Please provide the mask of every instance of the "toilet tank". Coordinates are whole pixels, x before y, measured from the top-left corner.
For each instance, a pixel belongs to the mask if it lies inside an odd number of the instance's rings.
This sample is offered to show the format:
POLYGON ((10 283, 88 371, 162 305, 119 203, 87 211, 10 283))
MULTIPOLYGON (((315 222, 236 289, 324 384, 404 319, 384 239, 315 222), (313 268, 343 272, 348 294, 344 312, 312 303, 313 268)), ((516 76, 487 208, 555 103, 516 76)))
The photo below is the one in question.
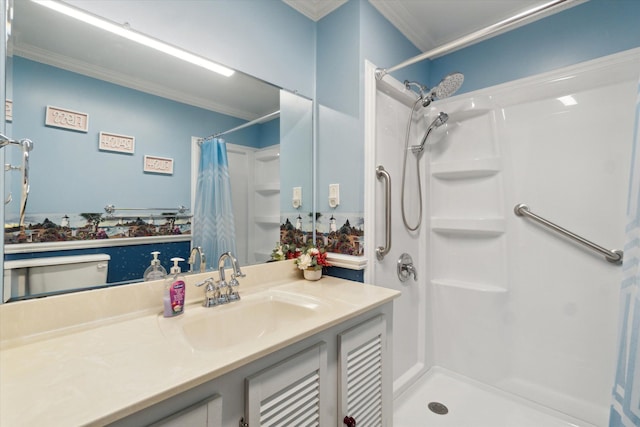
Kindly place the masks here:
POLYGON ((19 282, 19 287, 24 289, 24 294, 29 295, 66 290, 77 288, 103 284, 107 282, 108 264, 111 257, 107 254, 92 254, 88 255, 50 257, 36 258, 11 261, 9 265, 5 261, 5 281, 7 276, 12 277, 19 282), (8 266, 11 271, 7 271, 8 266))

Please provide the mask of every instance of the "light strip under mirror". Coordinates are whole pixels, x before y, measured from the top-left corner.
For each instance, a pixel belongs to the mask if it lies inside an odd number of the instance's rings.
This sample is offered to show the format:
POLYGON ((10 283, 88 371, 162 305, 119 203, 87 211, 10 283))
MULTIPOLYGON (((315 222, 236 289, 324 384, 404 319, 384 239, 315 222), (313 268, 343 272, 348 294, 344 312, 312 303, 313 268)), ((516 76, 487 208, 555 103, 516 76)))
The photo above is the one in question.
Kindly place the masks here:
POLYGON ((209 60, 133 30, 127 24, 121 25, 57 1, 51 0, 30 0, 35 3, 78 20, 135 42, 162 52, 198 66, 199 66, 227 77, 233 75, 235 71, 209 60))

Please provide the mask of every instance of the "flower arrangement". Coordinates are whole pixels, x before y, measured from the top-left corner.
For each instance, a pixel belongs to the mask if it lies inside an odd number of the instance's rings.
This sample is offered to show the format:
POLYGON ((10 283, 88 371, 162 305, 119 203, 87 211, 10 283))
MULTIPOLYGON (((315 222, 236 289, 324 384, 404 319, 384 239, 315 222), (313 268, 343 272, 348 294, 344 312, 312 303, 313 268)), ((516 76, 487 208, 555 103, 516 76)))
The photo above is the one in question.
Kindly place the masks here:
POLYGON ((331 265, 327 260, 327 255, 325 251, 311 245, 297 258, 295 262, 300 270, 320 270, 324 267, 327 267, 331 265))
POLYGON ((271 256, 271 260, 278 261, 297 258, 300 254, 300 250, 296 248, 294 244, 282 244, 279 242, 277 242, 275 247, 272 251, 271 256))

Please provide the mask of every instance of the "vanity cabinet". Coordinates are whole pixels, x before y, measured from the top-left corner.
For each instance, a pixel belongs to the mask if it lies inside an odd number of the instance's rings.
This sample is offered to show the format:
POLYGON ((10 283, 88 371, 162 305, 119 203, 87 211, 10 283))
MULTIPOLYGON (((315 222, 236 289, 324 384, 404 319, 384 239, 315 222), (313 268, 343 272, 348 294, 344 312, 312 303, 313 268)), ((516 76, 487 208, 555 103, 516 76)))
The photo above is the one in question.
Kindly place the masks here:
POLYGON ((250 426, 291 426, 295 425, 318 426, 324 425, 324 408, 327 404, 325 380, 327 367, 326 343, 320 343, 284 361, 246 378, 245 405, 245 422, 250 426))
POLYGON ((390 382, 389 373, 382 368, 388 364, 386 348, 386 322, 383 315, 379 315, 338 335, 338 385, 339 419, 343 420, 344 425, 350 425, 350 419, 359 426, 386 426, 391 424, 391 399, 385 399, 385 390, 390 388, 386 385, 390 382))
POLYGON ((391 331, 391 302, 372 310, 238 368, 222 376, 116 422, 111 426, 135 426, 151 424, 164 427, 174 425, 236 427, 243 424, 249 427, 284 426, 345 426, 345 417, 353 417, 359 426, 390 426, 392 417, 391 367, 387 348, 391 331), (191 411, 201 411, 208 400, 222 404, 222 416, 213 424, 206 424, 202 413, 192 422, 180 424, 180 416, 196 414, 191 411), (158 421, 178 423, 162 424, 158 421))
POLYGON ((193 427, 217 427, 222 425, 222 397, 215 395, 210 399, 196 404, 168 417, 161 421, 152 424, 148 427, 182 427, 186 426, 193 427))

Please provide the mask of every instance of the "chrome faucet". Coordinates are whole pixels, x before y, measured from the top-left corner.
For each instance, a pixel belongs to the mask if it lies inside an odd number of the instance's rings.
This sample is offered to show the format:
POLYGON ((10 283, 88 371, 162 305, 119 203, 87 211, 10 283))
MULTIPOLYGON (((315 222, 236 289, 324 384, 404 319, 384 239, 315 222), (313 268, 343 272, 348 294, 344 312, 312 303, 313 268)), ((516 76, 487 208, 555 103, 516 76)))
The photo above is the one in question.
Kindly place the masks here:
POLYGON ((228 301, 235 301, 241 299, 237 289, 240 285, 237 278, 246 276, 241 270, 238 260, 231 252, 226 252, 219 257, 218 264, 218 269, 220 278, 218 285, 221 292, 226 288, 226 296, 228 301), (224 269, 225 265, 225 261, 228 257, 231 260, 233 271, 230 282, 227 284, 224 269))
POLYGON ((192 248, 188 259, 188 263, 190 267, 190 272, 193 272, 193 267, 196 262, 195 256, 198 252, 200 260, 200 273, 204 273, 206 270, 206 258, 204 253, 201 247, 197 246, 197 247, 192 248))

